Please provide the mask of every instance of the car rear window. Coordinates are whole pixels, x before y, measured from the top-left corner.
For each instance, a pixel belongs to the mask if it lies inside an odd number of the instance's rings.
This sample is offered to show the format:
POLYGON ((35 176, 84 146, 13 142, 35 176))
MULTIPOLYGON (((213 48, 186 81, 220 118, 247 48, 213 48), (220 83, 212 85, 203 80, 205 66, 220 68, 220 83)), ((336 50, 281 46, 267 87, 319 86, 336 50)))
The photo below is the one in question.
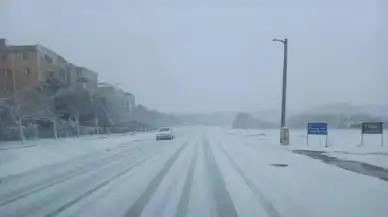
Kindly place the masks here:
POLYGON ((169 128, 163 128, 159 129, 159 132, 168 131, 171 129, 169 128))

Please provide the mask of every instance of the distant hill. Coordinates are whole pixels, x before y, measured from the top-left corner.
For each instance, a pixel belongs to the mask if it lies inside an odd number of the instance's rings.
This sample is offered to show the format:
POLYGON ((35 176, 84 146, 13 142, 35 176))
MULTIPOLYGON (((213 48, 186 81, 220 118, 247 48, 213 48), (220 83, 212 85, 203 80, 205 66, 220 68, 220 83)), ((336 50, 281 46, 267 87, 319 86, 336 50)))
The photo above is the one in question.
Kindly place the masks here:
MULTIPOLYGON (((370 105, 360 106, 356 106, 345 103, 331 103, 329 104, 325 104, 313 107, 303 112, 298 112, 287 110, 287 122, 286 124, 292 127, 306 127, 307 122, 318 122, 318 121, 331 123, 332 127, 345 128, 357 122, 364 121, 372 121, 377 120, 381 121, 388 120, 388 107, 370 105)), ((214 112, 212 113, 206 113, 176 114, 174 115, 180 120, 183 125, 198 125, 221 126, 232 126, 238 112, 214 112)), ((274 126, 279 126, 280 122, 280 110, 276 109, 270 109, 266 110, 249 112, 243 112, 250 115, 250 117, 260 122, 260 127, 266 126, 270 128, 274 126)))
POLYGON ((268 110, 253 112, 249 112, 250 115, 254 118, 256 118, 265 121, 275 123, 279 123, 280 121, 280 110, 275 110, 275 109, 273 110, 268 110))
POLYGON ((362 108, 356 106, 350 105, 346 103, 332 103, 328 104, 324 104, 317 106, 315 106, 302 113, 306 114, 347 114, 362 113, 362 108))
POLYGON ((235 118, 233 122, 232 127, 236 129, 257 129, 270 128, 274 128, 275 126, 275 124, 254 118, 249 114, 247 113, 238 113, 235 118))
POLYGON ((382 116, 383 117, 388 118, 388 106, 379 106, 373 105, 369 105, 367 106, 363 106, 361 107, 365 112, 373 115, 373 114, 378 116, 382 116))
POLYGON ((335 128, 350 128, 358 125, 357 123, 368 121, 379 121, 386 122, 388 119, 388 115, 386 115, 387 110, 385 110, 383 106, 379 107, 375 106, 355 106, 344 103, 334 103, 314 107, 302 113, 295 115, 291 116, 287 121, 289 127, 306 128, 307 123, 316 122, 324 122, 328 123, 330 127, 335 128))
MULTIPOLYGON (((175 114, 181 120, 184 125, 197 125, 220 126, 231 126, 238 112, 216 112, 212 113, 208 113, 186 114, 175 114)), ((268 110, 269 111, 257 112, 244 112, 251 116, 251 117, 261 121, 263 123, 269 123, 266 125, 271 125, 280 121, 280 112, 268 110)))
POLYGON ((236 113, 228 113, 219 112, 215 113, 209 113, 187 114, 183 114, 175 115, 182 121, 180 122, 184 125, 196 125, 217 126, 229 126, 232 124, 234 115, 236 113))
POLYGON ((388 117, 388 106, 378 105, 368 105, 358 106, 352 105, 345 103, 331 103, 329 104, 325 104, 313 107, 312 108, 308 110, 303 112, 303 113, 312 114, 344 114, 348 115, 359 114, 366 114, 374 116, 388 117))

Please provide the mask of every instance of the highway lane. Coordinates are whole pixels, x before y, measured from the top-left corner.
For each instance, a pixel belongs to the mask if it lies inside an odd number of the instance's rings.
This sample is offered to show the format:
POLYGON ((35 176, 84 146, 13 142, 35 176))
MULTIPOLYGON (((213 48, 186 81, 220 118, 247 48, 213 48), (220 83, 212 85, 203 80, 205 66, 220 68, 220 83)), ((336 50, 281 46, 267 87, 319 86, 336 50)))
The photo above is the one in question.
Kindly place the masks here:
POLYGON ((347 216, 385 216, 388 211, 386 204, 388 197, 388 186, 386 182, 337 168, 281 148, 264 144, 253 146, 246 145, 242 139, 230 134, 220 128, 190 128, 177 134, 175 140, 157 141, 153 138, 111 146, 113 148, 91 156, 40 168, 32 172, 6 180, 0 186, 0 216, 14 217, 25 216, 121 216, 125 217, 172 216, 180 217, 211 216, 266 216, 270 217, 347 216), (282 164, 286 167, 277 167, 273 164, 282 164))

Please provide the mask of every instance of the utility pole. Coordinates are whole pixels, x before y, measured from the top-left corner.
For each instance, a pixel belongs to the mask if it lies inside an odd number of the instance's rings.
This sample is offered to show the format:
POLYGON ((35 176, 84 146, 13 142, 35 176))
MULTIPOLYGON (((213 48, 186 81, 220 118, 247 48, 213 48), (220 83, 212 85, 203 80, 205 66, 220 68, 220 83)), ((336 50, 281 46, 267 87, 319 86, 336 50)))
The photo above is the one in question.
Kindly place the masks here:
POLYGON ((281 135, 280 142, 283 143, 283 130, 285 126, 286 112, 286 103, 287 83, 287 69, 288 49, 288 39, 286 38, 283 40, 277 39, 273 39, 273 41, 282 42, 284 46, 284 50, 283 69, 282 90, 282 94, 281 113, 281 121, 280 125, 281 129, 281 135))
MULTIPOLYGON (((13 47, 14 46, 10 46, 9 49, 11 56, 11 67, 13 86, 13 98, 14 108, 15 110, 18 105, 17 106, 18 101, 17 103, 16 84, 16 76, 15 63, 15 59, 14 57, 15 53, 13 47)), ((18 116, 17 114, 17 119, 19 130, 21 143, 24 143, 24 135, 22 122, 22 118, 20 114, 18 116)))

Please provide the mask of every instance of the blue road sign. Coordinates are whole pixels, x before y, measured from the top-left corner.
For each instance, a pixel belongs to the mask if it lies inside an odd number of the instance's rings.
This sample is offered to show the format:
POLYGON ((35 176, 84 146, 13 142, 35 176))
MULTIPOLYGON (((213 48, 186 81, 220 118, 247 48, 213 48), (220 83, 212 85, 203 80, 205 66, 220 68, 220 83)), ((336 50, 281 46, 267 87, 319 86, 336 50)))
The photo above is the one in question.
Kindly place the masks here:
POLYGON ((328 130, 327 125, 327 123, 308 123, 308 135, 327 135, 328 130))

